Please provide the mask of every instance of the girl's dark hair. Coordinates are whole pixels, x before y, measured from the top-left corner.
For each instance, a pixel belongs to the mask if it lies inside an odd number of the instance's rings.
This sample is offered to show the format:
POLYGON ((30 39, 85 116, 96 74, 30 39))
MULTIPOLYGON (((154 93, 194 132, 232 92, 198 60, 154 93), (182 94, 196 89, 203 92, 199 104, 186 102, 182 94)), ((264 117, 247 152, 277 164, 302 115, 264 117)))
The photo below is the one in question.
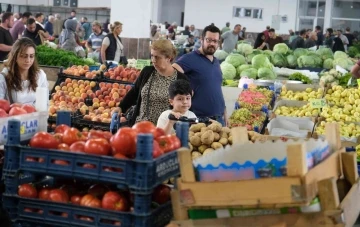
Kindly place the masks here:
POLYGON ((206 32, 216 33, 220 33, 218 34, 221 35, 220 29, 217 27, 213 25, 208 25, 210 26, 206 26, 203 31, 202 33, 202 37, 205 38, 206 32))
POLYGON ((169 97, 170 99, 174 99, 176 95, 192 95, 192 89, 190 84, 188 81, 183 79, 179 79, 171 83, 169 87, 169 97))
MULTIPOLYGON (((9 54, 8 61, 5 62, 5 67, 8 68, 8 73, 6 77, 6 81, 8 90, 21 91, 22 89, 22 80, 20 76, 17 61, 18 58, 27 48, 32 47, 36 52, 36 46, 32 40, 28 38, 24 37, 17 40, 12 47, 12 49, 9 54)), ((31 90, 35 92, 37 87, 37 76, 40 70, 35 55, 34 57, 34 61, 31 67, 29 68, 28 77, 29 83, 30 81, 29 91, 31 90)))

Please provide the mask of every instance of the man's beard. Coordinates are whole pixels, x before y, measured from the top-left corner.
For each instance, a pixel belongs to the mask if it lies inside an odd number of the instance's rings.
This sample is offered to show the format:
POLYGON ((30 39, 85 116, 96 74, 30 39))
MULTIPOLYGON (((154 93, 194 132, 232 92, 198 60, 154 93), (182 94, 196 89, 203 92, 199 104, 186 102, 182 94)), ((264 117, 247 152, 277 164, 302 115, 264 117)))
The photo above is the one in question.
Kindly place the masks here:
POLYGON ((210 45, 206 48, 205 47, 204 43, 203 45, 202 43, 202 48, 204 55, 213 55, 215 53, 216 49, 215 47, 210 45))

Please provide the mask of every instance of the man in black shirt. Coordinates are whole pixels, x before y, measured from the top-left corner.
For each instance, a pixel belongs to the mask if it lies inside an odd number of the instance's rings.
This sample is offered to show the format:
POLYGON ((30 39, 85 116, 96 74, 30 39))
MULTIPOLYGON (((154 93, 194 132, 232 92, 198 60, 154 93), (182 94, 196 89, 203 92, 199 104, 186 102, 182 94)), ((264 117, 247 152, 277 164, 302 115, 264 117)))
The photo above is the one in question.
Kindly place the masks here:
POLYGON ((291 45, 291 49, 294 50, 297 48, 305 48, 305 42, 304 40, 306 36, 307 32, 304 28, 303 30, 300 31, 299 36, 294 39, 290 45, 291 45))
POLYGON ((317 32, 317 38, 316 45, 318 49, 320 45, 321 46, 322 46, 324 41, 324 36, 320 26, 316 26, 315 29, 316 34, 317 32))
POLYGON ((23 37, 26 37, 32 40, 37 46, 42 44, 41 35, 44 39, 44 36, 45 31, 43 28, 39 28, 39 31, 34 19, 33 18, 29 18, 27 22, 27 25, 23 35, 23 37))
POLYGON ((344 35, 346 36, 349 42, 348 47, 352 46, 354 41, 355 43, 357 40, 353 34, 351 33, 350 32, 350 27, 347 27, 344 35))
POLYGON ((0 29, 0 61, 4 61, 12 48, 13 43, 13 39, 9 31, 9 29, 13 26, 14 22, 14 20, 13 13, 7 12, 5 13, 3 13, 2 17, 0 29))

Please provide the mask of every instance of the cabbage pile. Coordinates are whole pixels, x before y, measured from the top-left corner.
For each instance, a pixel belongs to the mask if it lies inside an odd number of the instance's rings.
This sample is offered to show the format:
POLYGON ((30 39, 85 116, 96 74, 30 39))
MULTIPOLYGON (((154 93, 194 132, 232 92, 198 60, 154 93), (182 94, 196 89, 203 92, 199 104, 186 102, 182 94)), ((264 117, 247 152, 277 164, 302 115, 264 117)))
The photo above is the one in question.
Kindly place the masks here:
POLYGON ((226 51, 222 50, 216 50, 216 53, 215 51, 214 55, 217 59, 221 61, 227 59, 225 58, 229 55, 228 54, 226 51))

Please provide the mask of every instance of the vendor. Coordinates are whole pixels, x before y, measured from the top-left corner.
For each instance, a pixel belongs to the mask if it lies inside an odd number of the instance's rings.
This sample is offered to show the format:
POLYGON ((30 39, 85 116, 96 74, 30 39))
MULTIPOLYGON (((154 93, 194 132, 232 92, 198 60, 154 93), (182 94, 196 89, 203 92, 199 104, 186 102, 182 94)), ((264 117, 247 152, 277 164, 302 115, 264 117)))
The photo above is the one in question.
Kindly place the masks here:
POLYGON ((275 31, 272 27, 268 32, 269 32, 269 38, 266 39, 260 47, 257 48, 259 49, 263 49, 267 45, 269 50, 273 50, 273 49, 276 44, 283 43, 283 41, 282 37, 276 35, 275 31))
POLYGON ((48 88, 48 83, 45 72, 40 69, 35 59, 36 47, 34 43, 31 39, 27 38, 22 38, 17 40, 14 44, 12 49, 9 55, 8 61, 5 62, 3 71, 0 74, 0 98, 8 100, 11 103, 18 103, 35 105, 36 100, 35 96, 35 92, 37 87, 41 87, 48 88))

